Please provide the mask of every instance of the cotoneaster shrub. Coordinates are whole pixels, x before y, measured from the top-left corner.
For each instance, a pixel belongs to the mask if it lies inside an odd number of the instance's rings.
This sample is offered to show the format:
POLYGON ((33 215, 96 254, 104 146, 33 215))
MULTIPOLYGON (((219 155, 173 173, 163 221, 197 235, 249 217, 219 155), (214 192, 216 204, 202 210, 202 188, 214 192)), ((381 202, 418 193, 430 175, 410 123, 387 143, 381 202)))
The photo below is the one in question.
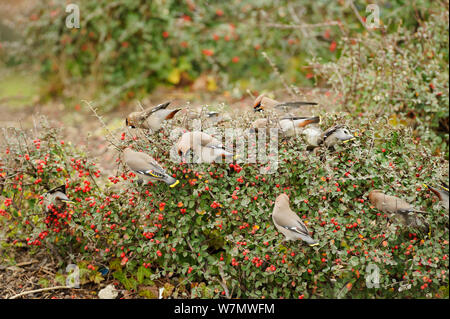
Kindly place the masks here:
MULTIPOLYGON (((181 181, 174 189, 163 183, 139 185, 135 176, 118 160, 117 174, 105 177, 82 151, 60 140, 55 129, 45 128, 38 139, 29 137, 18 131, 15 143, 11 137, 2 149, 2 186, 1 223, 6 232, 5 246, 30 246, 36 249, 51 248, 61 256, 65 263, 76 262, 83 271, 83 282, 102 280, 98 269, 108 265, 113 276, 127 289, 132 289, 145 297, 156 297, 147 289, 149 285, 165 286, 165 296, 216 298, 448 298, 448 215, 437 202, 437 198, 423 189, 422 183, 436 182, 448 176, 448 162, 433 155, 414 138, 410 129, 404 126, 391 126, 387 116, 373 117, 361 116, 356 121, 344 114, 328 114, 320 125, 325 128, 337 123, 347 124, 359 137, 355 142, 336 147, 335 151, 320 150, 317 154, 309 153, 301 139, 279 140, 279 168, 275 174, 260 174, 259 164, 247 164, 241 161, 211 165, 181 164, 168 160, 173 137, 162 132, 149 136, 128 131, 121 134, 120 145, 131 144, 150 153, 181 181), (426 217, 431 227, 430 235, 402 228, 390 223, 387 217, 372 207, 366 197, 371 189, 379 189, 407 200, 428 213, 426 217), (307 224, 320 245, 312 248, 298 242, 281 243, 283 236, 277 233, 270 216, 276 196, 283 192, 289 194, 292 208, 307 224), (47 189, 66 183, 68 196, 76 202, 59 216, 60 227, 46 224, 40 197, 47 189), (380 288, 366 288, 366 270, 369 264, 375 264, 380 270, 380 288)), ((182 123, 179 118, 164 126, 165 132, 182 123)), ((246 128, 248 123, 240 118, 231 123, 246 128)))
POLYGON ((426 21, 422 22, 417 28, 411 29, 400 23, 394 24, 396 32, 384 34, 377 32, 359 34, 338 44, 342 46, 342 54, 335 63, 323 63, 316 69, 319 77, 324 77, 335 92, 341 97, 338 101, 340 108, 348 112, 355 113, 371 111, 377 114, 387 114, 391 123, 395 125, 401 124, 412 126, 415 136, 431 147, 434 154, 443 154, 448 160, 449 120, 449 74, 448 9, 442 8, 431 13, 426 21))

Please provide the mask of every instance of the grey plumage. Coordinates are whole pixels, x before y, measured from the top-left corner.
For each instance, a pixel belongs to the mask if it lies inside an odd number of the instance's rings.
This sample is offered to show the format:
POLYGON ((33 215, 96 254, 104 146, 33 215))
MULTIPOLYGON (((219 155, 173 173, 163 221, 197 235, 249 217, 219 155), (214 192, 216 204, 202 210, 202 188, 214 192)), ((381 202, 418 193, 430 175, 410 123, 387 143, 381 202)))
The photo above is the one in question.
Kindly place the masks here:
POLYGON ((312 117, 285 117, 280 120, 279 123, 280 128, 284 135, 290 137, 295 135, 303 130, 306 126, 310 124, 319 123, 320 121, 320 117, 316 116, 312 117))
POLYGON ((140 152, 135 151, 129 148, 127 148, 123 151, 124 155, 124 160, 128 167, 139 176, 145 180, 158 181, 163 181, 171 187, 175 186, 180 182, 168 174, 166 172, 159 164, 159 163, 146 153, 140 152))
POLYGON ((177 143, 177 152, 182 158, 185 162, 191 151, 198 159, 198 163, 207 163, 218 162, 225 158, 233 157, 233 153, 226 151, 222 143, 210 135, 206 133, 199 131, 194 131, 185 133, 181 136, 177 143))
POLYGON ((278 112, 287 113, 302 106, 309 105, 316 105, 319 103, 313 102, 298 101, 286 102, 280 102, 273 99, 269 98, 263 94, 262 94, 256 98, 253 105, 254 112, 260 112, 266 109, 272 109, 278 112))
POLYGON ((411 205, 404 200, 394 196, 384 194, 381 190, 372 190, 368 195, 370 203, 374 205, 377 209, 387 214, 390 218, 399 223, 404 225, 420 229, 426 232, 429 228, 429 225, 425 219, 421 214, 425 214, 427 213, 416 209, 411 205))
POLYGON ((303 130, 302 134, 304 137, 306 144, 311 147, 316 147, 320 146, 323 142, 323 132, 319 127, 315 126, 309 126, 303 130))
POLYGON ((323 143, 327 148, 331 147, 337 144, 342 142, 345 143, 351 141, 355 139, 355 136, 351 134, 349 130, 343 126, 339 125, 332 127, 327 130, 323 133, 323 138, 322 136, 323 143))
POLYGON ((306 242, 309 246, 315 246, 319 243, 311 237, 307 228, 298 215, 290 209, 289 202, 289 197, 285 194, 280 194, 276 199, 272 215, 272 218, 276 228, 285 236, 286 240, 296 240, 300 239, 306 242))
POLYGON ((174 109, 166 109, 171 102, 167 102, 159 105, 153 108, 149 108, 143 111, 139 112, 134 112, 128 115, 126 119, 126 125, 135 128, 141 128, 148 129, 154 132, 160 129, 164 121, 171 119, 175 116, 175 114, 181 110, 180 108, 174 109))
POLYGON ((65 185, 61 185, 51 190, 44 194, 44 198, 43 203, 46 211, 50 210, 49 209, 49 206, 52 205, 56 208, 64 208, 67 202, 68 203, 74 203, 67 197, 66 193, 66 189, 65 185))

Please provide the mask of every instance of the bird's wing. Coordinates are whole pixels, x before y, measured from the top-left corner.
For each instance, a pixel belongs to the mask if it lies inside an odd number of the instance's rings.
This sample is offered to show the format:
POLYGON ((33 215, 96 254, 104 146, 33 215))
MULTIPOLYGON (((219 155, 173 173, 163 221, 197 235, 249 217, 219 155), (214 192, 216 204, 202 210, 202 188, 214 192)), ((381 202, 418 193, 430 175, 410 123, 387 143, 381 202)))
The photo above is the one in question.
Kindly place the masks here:
POLYGON ((162 109, 166 109, 167 107, 171 102, 169 102, 171 101, 160 104, 152 109, 152 113, 156 112, 157 111, 162 109))
POLYGON ((439 185, 439 186, 443 192, 445 192, 448 196, 449 192, 449 187, 446 183, 442 182, 441 181, 441 185, 439 185))
POLYGON ((141 121, 142 121, 146 120, 149 116, 158 111, 164 109, 168 108, 166 107, 171 103, 170 101, 158 105, 158 106, 151 108, 147 109, 140 114, 139 119, 141 121))
POLYGON ((341 125, 337 125, 335 126, 330 128, 324 132, 323 136, 323 140, 325 140, 327 138, 337 130, 338 129, 343 127, 341 125))
POLYGON ((289 210, 282 213, 274 214, 273 217, 274 221, 280 226, 291 231, 295 232, 300 234, 309 236, 309 233, 306 227, 302 221, 301 221, 300 217, 291 210, 289 210))
POLYGON ((299 107, 303 105, 316 105, 319 103, 315 102, 298 101, 294 101, 292 102, 285 102, 279 103, 274 106, 274 108, 295 107, 299 107))
POLYGON ((159 163, 150 156, 144 153, 139 152, 130 164, 130 167, 135 171, 141 174, 156 178, 162 178, 167 175, 165 170, 159 165, 159 163))
POLYGON ((217 112, 208 112, 207 115, 209 118, 216 117, 220 116, 219 115, 219 113, 217 112))
POLYGON ((50 194, 55 193, 59 191, 60 192, 64 193, 64 195, 66 191, 66 187, 64 183, 63 185, 58 186, 46 192, 47 195, 47 193, 50 194))
POLYGON ((280 119, 283 120, 299 120, 311 118, 309 117, 293 116, 289 115, 287 116, 285 116, 280 119))

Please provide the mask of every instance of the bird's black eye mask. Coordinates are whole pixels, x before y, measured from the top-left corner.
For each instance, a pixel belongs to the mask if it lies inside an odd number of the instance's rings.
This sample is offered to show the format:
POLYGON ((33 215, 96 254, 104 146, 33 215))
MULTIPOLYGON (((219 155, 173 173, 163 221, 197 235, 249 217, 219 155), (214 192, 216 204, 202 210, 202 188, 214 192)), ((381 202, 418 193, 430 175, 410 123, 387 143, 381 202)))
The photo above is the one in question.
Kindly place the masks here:
POLYGON ((135 128, 135 126, 129 124, 128 118, 126 118, 126 124, 127 128, 128 126, 132 128, 135 128))

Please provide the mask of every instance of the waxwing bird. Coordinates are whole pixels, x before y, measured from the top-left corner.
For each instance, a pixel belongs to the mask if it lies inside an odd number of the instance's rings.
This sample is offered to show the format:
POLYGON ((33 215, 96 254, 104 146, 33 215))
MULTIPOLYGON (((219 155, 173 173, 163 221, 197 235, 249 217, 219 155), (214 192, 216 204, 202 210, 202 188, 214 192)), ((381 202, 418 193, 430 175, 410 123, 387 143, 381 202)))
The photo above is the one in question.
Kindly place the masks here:
POLYGON ((208 134, 200 131, 194 131, 185 133, 181 136, 176 145, 178 154, 181 156, 183 161, 186 161, 186 158, 191 152, 199 158, 199 162, 203 162, 210 163, 220 161, 222 158, 233 157, 233 153, 226 151, 224 147, 220 141, 208 134))
POLYGON ((287 113, 292 110, 304 105, 316 105, 319 103, 313 102, 298 101, 288 102, 280 102, 273 99, 269 98, 264 94, 260 94, 254 101, 253 108, 255 112, 260 112, 266 109, 271 109, 275 110, 279 112, 287 113))
POLYGON ((232 159, 234 154, 226 150, 222 147, 211 145, 207 145, 203 146, 198 144, 194 144, 193 149, 194 154, 198 156, 199 157, 198 162, 202 163, 206 163, 221 162, 223 158, 224 159, 228 158, 232 159))
POLYGON ((350 131, 346 128, 341 125, 337 125, 337 126, 332 127, 327 130, 323 133, 322 140, 324 145, 328 148, 332 147, 340 142, 345 143, 349 142, 356 139, 356 137, 350 133, 350 131))
POLYGON ((130 169, 144 179, 148 179, 152 181, 163 181, 171 187, 175 186, 180 182, 168 174, 166 172, 159 164, 159 163, 146 153, 140 152, 135 151, 130 148, 127 148, 123 151, 124 155, 124 160, 130 169))
POLYGON ((416 209, 410 204, 405 201, 404 200, 394 196, 384 194, 381 190, 372 190, 368 195, 370 203, 376 207, 379 210, 389 215, 389 217, 394 219, 406 226, 417 227, 417 228, 428 229, 429 226, 427 222, 418 216, 417 214, 425 214, 427 213, 416 209))
POLYGON ((49 206, 52 205, 56 207, 54 208, 61 208, 65 207, 66 203, 75 203, 69 199, 66 194, 66 189, 65 185, 61 185, 51 190, 44 194, 44 201, 43 201, 45 209, 48 211, 50 209, 49 206))
POLYGON ((323 142, 323 131, 317 126, 313 126, 311 125, 306 128, 302 131, 302 135, 303 135, 309 149, 313 149, 320 146, 323 142))
POLYGON ((257 132, 258 130, 262 130, 267 128, 269 123, 269 120, 266 118, 259 118, 261 119, 256 119, 256 120, 252 122, 250 130, 251 133, 257 132))
POLYGON ((303 128, 310 124, 319 123, 320 123, 320 117, 316 116, 312 117, 287 117, 283 118, 279 121, 279 125, 284 135, 290 137, 295 135, 299 132, 301 132, 303 128))
POLYGON ((180 155, 183 159, 189 152, 193 150, 194 144, 199 144, 203 146, 210 145, 212 146, 223 147, 222 143, 215 138, 208 134, 204 132, 198 131, 193 131, 191 132, 187 132, 182 135, 179 139, 176 145, 178 155, 180 155))
POLYGON ((300 239, 306 242, 310 246, 315 246, 319 244, 311 237, 307 228, 298 215, 290 209, 289 202, 289 197, 285 194, 281 194, 276 198, 272 216, 273 221, 278 231, 285 235, 285 240, 296 240, 300 239))
POLYGON ((225 122, 231 121, 231 118, 229 114, 223 113, 225 114, 221 114, 218 112, 212 111, 206 113, 206 126, 214 126, 219 125, 225 122))
POLYGON ((132 128, 142 128, 152 130, 153 132, 158 131, 161 127, 163 121, 171 119, 175 116, 175 114, 181 110, 181 108, 173 109, 167 109, 167 107, 171 102, 167 102, 159 105, 153 108, 149 108, 143 111, 139 112, 134 112, 128 115, 126 119, 126 125, 132 128))
POLYGON ((428 189, 434 193, 439 199, 443 207, 448 211, 449 211, 449 189, 447 184, 443 183, 441 185, 434 187, 424 184, 424 187, 428 189))

